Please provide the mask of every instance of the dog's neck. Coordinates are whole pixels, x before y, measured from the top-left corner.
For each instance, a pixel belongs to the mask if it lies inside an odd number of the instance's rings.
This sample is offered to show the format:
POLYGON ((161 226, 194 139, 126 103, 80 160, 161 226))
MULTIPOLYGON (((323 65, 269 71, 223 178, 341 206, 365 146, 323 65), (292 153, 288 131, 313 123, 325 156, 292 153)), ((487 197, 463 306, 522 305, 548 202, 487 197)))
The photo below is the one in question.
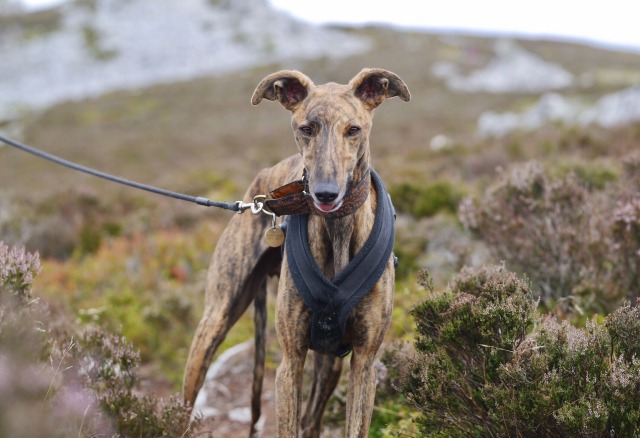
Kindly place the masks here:
MULTIPOLYGON (((364 204, 352 214, 337 218, 325 218, 315 215, 309 215, 309 236, 318 236, 310 239, 314 256, 327 278, 334 278, 338 273, 342 272, 349 262, 361 249, 368 238, 375 220, 376 196, 375 188, 371 184, 370 193, 364 204)), ((369 177, 369 157, 366 153, 359 161, 354 172, 352 185, 356 184, 364 177, 369 177)))

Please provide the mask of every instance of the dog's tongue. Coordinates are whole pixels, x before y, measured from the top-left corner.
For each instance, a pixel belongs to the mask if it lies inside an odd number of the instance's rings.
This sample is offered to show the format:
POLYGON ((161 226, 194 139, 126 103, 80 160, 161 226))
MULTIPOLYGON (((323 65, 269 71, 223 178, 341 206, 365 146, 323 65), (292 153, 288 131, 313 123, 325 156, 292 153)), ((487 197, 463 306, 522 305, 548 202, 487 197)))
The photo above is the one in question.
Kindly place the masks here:
POLYGON ((335 206, 335 204, 327 203, 318 203, 317 206, 322 210, 327 212, 332 210, 335 206))

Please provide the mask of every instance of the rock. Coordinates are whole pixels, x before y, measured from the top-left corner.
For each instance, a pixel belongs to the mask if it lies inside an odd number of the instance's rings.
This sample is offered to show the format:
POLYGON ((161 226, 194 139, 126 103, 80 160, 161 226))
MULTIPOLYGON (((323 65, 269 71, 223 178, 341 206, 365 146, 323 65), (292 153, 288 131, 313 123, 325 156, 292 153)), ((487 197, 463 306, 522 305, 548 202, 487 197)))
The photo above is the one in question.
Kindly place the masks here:
POLYGON ((473 72, 467 76, 461 76, 453 66, 445 64, 439 64, 434 67, 433 73, 440 77, 448 77, 447 84, 450 89, 463 92, 514 93, 536 93, 568 87, 573 83, 573 75, 560 66, 543 60, 519 47, 511 40, 500 40, 493 46, 497 56, 486 66, 473 72))
POLYGON ((96 96, 118 89, 130 89, 223 73, 263 64, 281 62, 289 59, 340 58, 368 49, 371 44, 368 40, 339 31, 301 22, 279 11, 273 10, 266 0, 245 0, 223 1, 193 0, 181 2, 172 0, 96 0, 90 5, 86 2, 68 2, 59 8, 61 16, 58 29, 37 36, 27 35, 17 26, 0 29, 0 85, 0 119, 15 117, 25 108, 40 109, 62 101, 96 96))
POLYGON ((592 106, 586 108, 565 98, 557 93, 547 93, 541 96, 535 105, 523 113, 508 112, 504 113, 498 113, 491 111, 483 112, 478 119, 477 128, 478 135, 484 137, 501 137, 515 130, 531 131, 551 122, 560 122, 570 126, 595 124, 608 128, 640 120, 640 86, 634 86, 602 97, 592 106))
POLYGON ((447 149, 452 147, 454 143, 451 138, 443 134, 438 134, 431 138, 429 145, 431 150, 435 152, 435 151, 439 151, 447 149))
POLYGON ((605 127, 612 127, 640 120, 640 86, 634 86, 615 93, 610 94, 603 97, 591 108, 583 112, 579 118, 581 125, 594 123, 605 127))
POLYGON ((500 137, 516 129, 532 130, 540 127, 549 122, 555 122, 574 123, 578 115, 580 109, 575 105, 566 100, 564 97, 556 93, 550 92, 542 95, 535 105, 523 113, 518 114, 513 112, 501 113, 490 111, 483 112, 478 119, 478 126, 477 131, 480 136, 489 136, 500 137))

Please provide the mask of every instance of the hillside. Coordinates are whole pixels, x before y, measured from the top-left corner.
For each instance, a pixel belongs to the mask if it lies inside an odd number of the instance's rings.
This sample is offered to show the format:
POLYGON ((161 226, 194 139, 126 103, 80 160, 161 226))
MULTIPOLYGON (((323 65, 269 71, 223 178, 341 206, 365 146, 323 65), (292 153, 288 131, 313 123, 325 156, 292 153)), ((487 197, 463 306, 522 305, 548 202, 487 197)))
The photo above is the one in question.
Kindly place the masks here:
MULTIPOLYGON (((380 66, 396 72, 409 84, 414 99, 407 107, 393 101, 379 110, 373 136, 374 154, 387 178, 418 177, 428 170, 432 178, 441 176, 439 153, 428 146, 436 135, 447 144, 471 145, 478 141, 477 130, 502 133, 525 125, 512 121, 516 115, 538 107, 537 98, 549 90, 584 111, 598 107, 599 98, 640 85, 640 55, 548 41, 515 41, 457 35, 434 35, 385 29, 327 29, 307 26, 272 10, 261 0, 234 2, 169 2, 163 5, 145 0, 120 3, 101 1, 72 3, 59 10, 40 12, 39 17, 23 18, 23 25, 6 26, 10 18, 3 19, 0 112, 5 111, 4 129, 10 133, 23 133, 22 138, 51 152, 135 179, 182 188, 200 188, 197 175, 210 172, 237 185, 238 194, 257 170, 294 152, 285 114, 277 108, 253 108, 247 103, 254 86, 263 75, 278 68, 298 68, 307 72, 316 82, 349 80, 363 66, 380 66), (500 115, 512 122, 487 128, 487 119, 499 124, 500 115), (96 51, 112 53, 103 58, 96 51), (11 108, 21 110, 10 116, 11 108)), ((13 193, 18 186, 37 198, 68 190, 80 177, 84 188, 102 184, 3 149, 4 168, 0 180, 3 191, 13 193), (55 177, 56 185, 39 183, 55 177), (30 177, 37 170, 38 180, 30 177)), ((548 108, 537 119, 568 124, 548 108)), ((638 118, 637 103, 629 112, 638 118)), ((608 119, 591 114, 590 120, 608 119)))
MULTIPOLYGON (((300 23, 271 9, 261 0, 186 2, 142 0, 121 1, 75 1, 64 7, 27 16, 0 18, 0 131, 65 158, 144 183, 211 199, 238 200, 257 171, 296 152, 286 110, 267 101, 253 108, 248 100, 260 79, 278 69, 300 69, 317 83, 349 81, 362 67, 381 67, 396 72, 408 84, 413 99, 407 104, 394 99, 378 108, 371 138, 373 162, 400 207, 396 252, 400 257, 396 305, 390 340, 410 340, 415 328, 407 312, 427 294, 414 280, 419 267, 428 266, 439 291, 464 264, 481 265, 489 258, 484 247, 463 231, 457 219, 457 205, 465 195, 478 196, 494 183, 500 170, 535 159, 559 176, 574 171, 601 185, 621 174, 620 158, 640 149, 640 55, 566 42, 522 40, 458 34, 434 34, 379 27, 323 28, 300 23), (412 210, 415 194, 435 200, 433 209, 412 210)), ((83 324, 96 324, 123 332, 143 354, 145 392, 165 394, 178 388, 188 344, 201 310, 204 275, 213 246, 229 214, 125 188, 45 162, 5 146, 0 146, 0 241, 41 252, 44 270, 34 285, 34 294, 51 301, 56 310, 83 324)), ((245 317, 221 350, 252 337, 251 317, 245 317)), ((279 357, 272 332, 268 376, 279 357)))

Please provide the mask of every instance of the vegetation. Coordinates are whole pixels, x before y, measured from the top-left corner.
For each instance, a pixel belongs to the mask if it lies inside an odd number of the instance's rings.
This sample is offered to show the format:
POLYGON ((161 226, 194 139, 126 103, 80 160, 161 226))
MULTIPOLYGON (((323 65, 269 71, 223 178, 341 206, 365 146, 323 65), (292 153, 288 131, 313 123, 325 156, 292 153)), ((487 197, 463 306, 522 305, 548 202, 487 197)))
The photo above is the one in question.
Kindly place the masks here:
MULTIPOLYGON (((399 260, 393 321, 378 368, 379 386, 371 436, 611 436, 636 436, 638 388, 638 299, 640 280, 640 124, 615 128, 546 126, 534 132, 516 132, 499 140, 474 137, 476 119, 487 108, 504 111, 526 107, 534 96, 455 93, 429 72, 437 60, 453 61, 465 73, 491 60, 491 39, 458 36, 451 38, 373 28, 349 30, 373 38, 376 50, 336 62, 319 60, 293 66, 309 73, 316 82, 347 80, 364 66, 382 66, 399 73, 410 86, 413 97, 410 106, 392 99, 380 108, 372 133, 373 163, 392 193, 398 212, 396 254, 399 260), (435 151, 426 146, 439 133, 452 138, 451 145, 435 151)), ((206 268, 216 240, 229 218, 228 214, 136 192, 50 165, 1 147, 0 200, 0 340, 0 436, 27 436, 178 436, 196 434, 183 405, 169 395, 178 391, 189 344, 202 308, 206 268)), ((282 66, 272 65, 232 74, 115 93, 85 101, 65 103, 17 121, 0 121, 0 128, 20 129, 25 142, 87 165, 161 187, 222 200, 238 200, 258 170, 294 153, 287 113, 277 108, 251 108, 247 101, 258 80, 282 66)), ((640 68, 638 56, 567 44, 524 41, 518 44, 551 62, 562 62, 576 77, 601 76, 601 65, 633 72, 640 68)), ((590 89, 578 84, 562 92, 589 102, 629 84, 596 80, 590 89)), ((330 404, 326 427, 339 427, 344 418, 344 381, 330 404)), ((252 317, 245 314, 220 350, 253 336, 252 317)), ((86 47, 108 57, 99 36, 85 29, 86 47)), ((271 346, 267 374, 273 371, 279 353, 271 346)), ((34 33, 54 31, 35 23, 34 33)), ((275 343, 270 315, 270 343, 275 343)))
POLYGON ((591 319, 584 328, 577 328, 554 317, 547 317, 540 321, 536 313, 536 301, 529 285, 502 267, 493 266, 474 271, 464 269, 444 294, 429 299, 413 310, 417 325, 416 347, 419 355, 403 388, 408 398, 421 412, 418 422, 423 436, 636 436, 639 431, 640 410, 637 403, 640 392, 640 361, 637 337, 640 329, 640 311, 627 303, 609 315, 603 325, 591 319))
POLYGON ((600 190, 590 189, 588 181, 573 173, 554 179, 547 176, 541 164, 536 161, 517 166, 502 175, 499 182, 489 190, 481 200, 467 200, 460 206, 461 221, 486 243, 497 259, 508 261, 510 266, 529 277, 535 285, 537 294, 548 308, 552 308, 560 300, 568 298, 575 299, 573 304, 581 307, 604 306, 609 309, 614 308, 625 298, 635 300, 638 296, 640 285, 638 250, 640 244, 640 198, 634 184, 634 177, 630 171, 624 177, 600 190))
POLYGON ((451 182, 444 181, 434 183, 422 186, 417 186, 406 183, 395 185, 390 188, 390 194, 393 200, 394 205, 398 212, 408 214, 418 218, 423 217, 431 217, 440 212, 444 212, 455 213, 462 196, 459 190, 451 182))
POLYGON ((190 411, 179 396, 174 396, 165 401, 148 395, 140 396, 135 391, 138 380, 137 371, 141 356, 122 335, 110 333, 98 327, 81 329, 66 321, 56 320, 45 303, 33 297, 31 293, 32 283, 40 268, 39 256, 14 247, 10 249, 0 241, 0 373, 3 377, 0 395, 0 436, 16 436, 89 437, 100 435, 119 437, 151 436, 156 437, 189 437, 194 435, 200 421, 199 416, 190 421, 190 411))

